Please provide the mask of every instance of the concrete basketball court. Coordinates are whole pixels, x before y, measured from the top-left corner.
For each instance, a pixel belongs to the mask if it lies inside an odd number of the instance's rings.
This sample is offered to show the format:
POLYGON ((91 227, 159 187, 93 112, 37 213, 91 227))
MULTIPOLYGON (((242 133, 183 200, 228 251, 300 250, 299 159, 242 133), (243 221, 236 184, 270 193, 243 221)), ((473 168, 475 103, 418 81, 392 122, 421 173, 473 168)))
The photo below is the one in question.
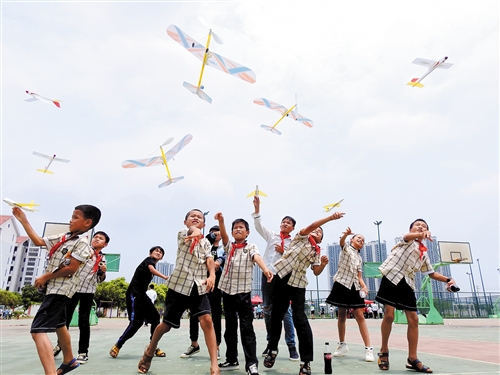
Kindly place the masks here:
MULTIPOLYGON (((445 319, 445 325, 420 325, 419 358, 437 374, 500 374, 500 319, 477 319, 471 320, 445 319)), ((88 363, 71 372, 72 375, 85 374, 121 375, 138 373, 137 366, 145 347, 149 340, 149 328, 144 327, 130 340, 124 346, 115 360, 108 355, 110 349, 128 324, 127 319, 113 318, 101 318, 98 325, 91 327, 91 342, 88 363)), ((364 347, 354 319, 348 319, 346 340, 350 350, 345 357, 332 359, 333 374, 410 374, 416 372, 404 369, 407 356, 406 325, 394 324, 390 341, 390 370, 385 372, 379 370, 377 364, 364 362, 364 347)), ((29 331, 31 319, 0 320, 0 375, 40 375, 44 373, 29 331)), ((209 360, 201 329, 200 344, 201 352, 188 359, 180 359, 180 354, 190 346, 188 320, 183 320, 181 328, 177 330, 172 330, 163 337, 158 346, 168 354, 166 358, 154 358, 149 374, 209 374, 209 360)), ((325 342, 329 342, 333 352, 336 346, 337 336, 336 319, 318 319, 310 320, 314 335, 314 347, 315 359, 311 366, 313 374, 323 374, 323 351, 325 342)), ((298 374, 299 362, 291 362, 288 358, 288 351, 283 339, 280 342, 280 353, 273 368, 267 370, 263 365, 263 359, 260 355, 265 348, 265 328, 263 320, 254 320, 254 327, 256 332, 260 374, 298 374)), ((367 319, 374 353, 379 352, 380 340, 380 320, 367 319)), ((224 372, 228 374, 245 374, 243 352, 240 345, 239 352, 240 370, 224 372)), ((78 328, 70 328, 75 356, 77 350, 78 328)), ((221 343, 221 362, 224 362, 225 344, 221 343)), ((61 362, 62 355, 55 359, 58 367, 61 362)), ((55 334, 50 334, 51 339, 55 342, 55 334)))

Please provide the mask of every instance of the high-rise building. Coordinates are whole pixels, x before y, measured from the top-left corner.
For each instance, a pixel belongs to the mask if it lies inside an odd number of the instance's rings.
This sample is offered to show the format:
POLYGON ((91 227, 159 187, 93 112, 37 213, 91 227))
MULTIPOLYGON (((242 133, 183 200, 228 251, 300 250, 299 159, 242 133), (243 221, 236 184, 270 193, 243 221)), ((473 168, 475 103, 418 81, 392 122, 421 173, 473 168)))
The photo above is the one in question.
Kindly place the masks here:
MULTIPOLYGON (((155 266, 156 269, 161 273, 166 276, 170 276, 175 268, 175 264, 173 264, 166 262, 158 262, 155 266)), ((157 276, 154 276, 152 280, 153 283, 158 284, 165 284, 166 282, 167 281, 157 276)))
POLYGON ((262 287, 262 271, 259 266, 255 265, 254 264, 253 273, 252 288, 251 297, 253 297, 257 295, 262 298, 261 285, 262 287))

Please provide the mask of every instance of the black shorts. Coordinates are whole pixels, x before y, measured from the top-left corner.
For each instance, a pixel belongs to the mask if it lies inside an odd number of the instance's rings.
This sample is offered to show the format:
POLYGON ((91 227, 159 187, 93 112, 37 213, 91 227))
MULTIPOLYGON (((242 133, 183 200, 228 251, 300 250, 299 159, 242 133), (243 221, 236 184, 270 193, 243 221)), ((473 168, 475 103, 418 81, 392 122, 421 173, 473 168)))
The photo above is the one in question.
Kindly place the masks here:
POLYGON ((327 298, 325 302, 338 307, 345 308, 365 308, 364 299, 360 297, 359 292, 355 288, 355 284, 352 285, 351 289, 349 289, 343 285, 335 281, 330 294, 327 298))
POLYGON ((202 315, 211 313, 210 306, 207 294, 199 295, 197 287, 195 283, 191 292, 190 296, 183 295, 171 289, 168 290, 165 300, 165 308, 163 322, 174 328, 180 328, 180 320, 185 310, 189 308, 191 316, 198 317, 202 315))
POLYGON ((413 290, 406 282, 404 276, 402 279, 396 286, 384 276, 381 281, 380 287, 375 300, 383 304, 392 306, 398 310, 417 311, 416 300, 415 294, 413 290))
POLYGON ((31 326, 30 333, 42 333, 55 332, 59 328, 65 326, 66 322, 66 306, 70 298, 64 295, 50 294, 45 296, 39 309, 35 316, 31 326))

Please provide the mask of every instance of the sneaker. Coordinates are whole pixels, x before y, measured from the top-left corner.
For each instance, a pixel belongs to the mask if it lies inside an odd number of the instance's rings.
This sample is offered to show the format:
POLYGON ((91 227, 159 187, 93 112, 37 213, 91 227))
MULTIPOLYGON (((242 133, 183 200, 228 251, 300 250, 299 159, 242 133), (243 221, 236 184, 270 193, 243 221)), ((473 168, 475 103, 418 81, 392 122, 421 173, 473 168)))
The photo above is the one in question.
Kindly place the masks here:
POLYGON ((269 349, 267 346, 266 348, 262 353, 262 357, 266 357, 269 351, 269 349))
POLYGON ((53 351, 53 356, 56 357, 59 355, 62 349, 59 345, 60 344, 56 344, 56 346, 54 346, 53 351))
POLYGON ((307 362, 300 365, 299 375, 311 375, 311 371, 310 364, 311 363, 307 362))
POLYGON ((251 364, 253 365, 250 365, 247 371, 247 374, 250 375, 259 375, 257 365, 255 364, 251 364))
POLYGON ((374 362, 373 347, 365 347, 365 361, 368 362, 374 362))
POLYGON ((200 347, 199 346, 195 347, 191 345, 190 345, 186 351, 179 357, 184 358, 189 358, 193 355, 199 352, 200 351, 200 347))
POLYGON ((88 356, 87 353, 79 353, 76 359, 77 362, 81 364, 86 364, 88 360, 88 356))
POLYGON ((221 371, 234 370, 239 370, 239 365, 238 361, 234 362, 230 362, 226 361, 227 362, 221 363, 219 364, 219 368, 221 371))
POLYGON ((289 356, 290 361, 299 361, 299 354, 297 352, 296 347, 291 347, 289 348, 290 358, 289 356))
POLYGON ((335 357, 341 357, 345 355, 349 350, 345 342, 339 342, 336 350, 333 355, 335 357))

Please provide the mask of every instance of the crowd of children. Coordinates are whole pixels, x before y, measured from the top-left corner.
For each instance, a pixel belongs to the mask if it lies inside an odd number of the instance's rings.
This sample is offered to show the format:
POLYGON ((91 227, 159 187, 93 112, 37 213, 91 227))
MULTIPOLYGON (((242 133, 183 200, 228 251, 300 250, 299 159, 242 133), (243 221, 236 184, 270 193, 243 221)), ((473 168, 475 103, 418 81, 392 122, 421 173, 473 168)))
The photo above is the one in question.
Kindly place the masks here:
MULTIPOLYGON (((219 375, 221 371, 239 369, 238 350, 238 321, 245 360, 245 372, 250 375, 258 375, 257 341, 253 326, 254 316, 251 299, 253 269, 256 263, 262 272, 263 312, 267 333, 264 366, 270 368, 275 365, 283 324, 291 361, 300 360, 299 375, 310 375, 314 357, 313 334, 305 311, 307 278, 306 271, 310 267, 316 276, 322 273, 329 261, 319 246, 323 238, 323 225, 330 221, 342 219, 345 213, 337 212, 310 224, 291 237, 296 221, 290 216, 283 217, 278 234, 263 227, 260 217, 260 200, 255 196, 253 217, 256 231, 268 242, 262 257, 256 245, 246 242, 250 232, 249 223, 241 218, 232 221, 230 233, 226 227, 224 216, 220 211, 213 218, 218 222, 204 238, 205 216, 201 210, 193 209, 185 215, 184 226, 177 235, 177 256, 173 272, 169 277, 157 271, 155 265, 166 254, 160 246, 153 246, 146 257, 136 269, 126 294, 129 324, 108 353, 115 359, 126 342, 144 325, 150 324, 150 341, 137 365, 139 373, 148 373, 154 357, 165 357, 166 353, 157 347, 159 342, 172 328, 178 329, 184 312, 189 308, 191 345, 181 357, 186 358, 198 352, 198 323, 202 328, 210 358, 210 375, 219 375), (167 280, 168 289, 162 319, 147 292, 154 275, 167 280), (225 315, 225 361, 219 364, 221 336, 221 296, 225 315), (294 329, 299 340, 296 346, 294 329)), ((101 214, 98 208, 90 205, 75 206, 69 225, 69 232, 43 238, 38 236, 21 210, 14 206, 13 213, 35 245, 48 247, 48 264, 44 274, 36 279, 34 285, 46 294, 33 322, 30 331, 46 375, 64 375, 88 361, 90 335, 89 316, 97 283, 105 280, 107 267, 102 249, 109 243, 109 236, 101 231, 95 233, 90 243, 85 234, 98 224, 101 214), (77 358, 73 354, 68 327, 76 304, 80 302, 80 338, 77 358), (47 332, 57 333, 57 345, 53 348, 47 332), (57 370, 54 359, 62 351, 64 359, 57 370)), ((407 320, 408 356, 406 368, 425 373, 433 372, 417 356, 418 330, 417 308, 414 290, 416 272, 427 274, 433 279, 453 285, 454 280, 434 271, 422 240, 432 240, 427 223, 421 218, 410 224, 409 231, 393 249, 380 267, 383 277, 375 300, 385 306, 381 325, 382 343, 378 357, 378 368, 384 371, 389 370, 389 339, 396 309, 405 311, 407 320)), ((368 291, 362 276, 362 260, 360 252, 364 245, 364 237, 347 227, 340 240, 341 252, 333 286, 326 302, 338 309, 338 330, 339 342, 333 356, 344 356, 349 350, 345 341, 347 313, 352 310, 365 346, 365 361, 373 362, 375 358, 363 312, 365 308, 364 298, 368 291)))

